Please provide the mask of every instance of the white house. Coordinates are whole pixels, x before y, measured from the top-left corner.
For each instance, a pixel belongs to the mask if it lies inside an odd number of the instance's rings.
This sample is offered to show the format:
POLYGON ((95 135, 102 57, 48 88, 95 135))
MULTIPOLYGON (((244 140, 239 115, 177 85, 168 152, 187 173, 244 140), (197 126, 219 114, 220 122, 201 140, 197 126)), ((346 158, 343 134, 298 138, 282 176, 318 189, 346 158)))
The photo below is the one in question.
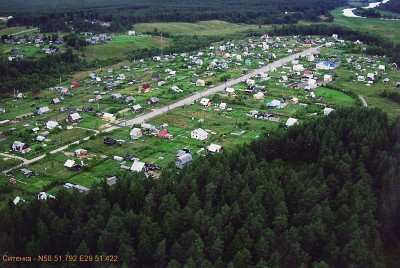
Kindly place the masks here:
POLYGON ((200 101, 200 105, 206 107, 210 106, 211 104, 211 100, 207 98, 202 98, 200 101))
POLYGON ((12 145, 12 150, 16 152, 19 152, 24 154, 30 151, 32 149, 30 149, 28 144, 18 141, 14 141, 14 143, 12 145))
POLYGON ((204 140, 208 138, 209 136, 209 134, 204 130, 200 128, 196 129, 191 132, 191 138, 199 140, 204 140))
POLYGON ((137 33, 134 31, 128 31, 128 35, 131 36, 135 35, 137 33))
POLYGON ((142 130, 139 128, 134 128, 130 131, 130 135, 132 139, 140 139, 138 138, 142 137, 142 130))
POLYGON ((379 65, 378 68, 380 71, 385 71, 386 69, 385 65, 379 65))
POLYGON ((130 171, 131 170, 132 171, 139 172, 143 171, 145 164, 144 162, 136 161, 135 161, 131 167, 130 171))
POLYGON ((215 144, 211 144, 207 147, 207 151, 211 153, 217 153, 222 152, 223 148, 222 146, 215 144))
POLYGON ((46 124, 46 128, 50 130, 60 125, 59 124, 59 123, 55 121, 48 121, 46 124))
POLYGON ((54 196, 49 194, 45 192, 40 192, 38 195, 38 200, 47 200, 48 198, 52 198, 52 199, 56 198, 54 196))
POLYGON ((69 159, 65 162, 64 167, 68 168, 72 168, 75 164, 75 160, 74 160, 69 159))
POLYGON ((333 78, 332 75, 326 74, 324 76, 324 82, 332 82, 333 78))
POLYGON ((264 93, 260 92, 259 92, 255 94, 254 93, 253 98, 257 100, 261 100, 265 98, 265 97, 264 93))
POLYGON ((297 65, 293 65, 293 71, 297 72, 301 72, 305 70, 304 66, 301 64, 295 64, 297 65))
POLYGON ((298 119, 290 117, 290 119, 289 117, 285 125, 289 127, 290 126, 292 126, 296 124, 300 124, 299 123, 298 119))
POLYGON ((107 113, 103 113, 102 118, 104 120, 108 121, 112 121, 116 120, 116 118, 114 114, 107 113))
POLYGON ((333 110, 334 112, 334 109, 332 108, 325 107, 323 111, 325 116, 329 115, 333 110))
POLYGON ((201 86, 205 86, 205 81, 201 79, 198 79, 196 82, 196 86, 199 86, 197 87, 201 86))
POLYGON ((309 79, 308 82, 308 84, 307 84, 310 88, 311 89, 315 89, 317 86, 317 81, 314 79, 309 79))
POLYGON ((40 115, 44 113, 48 112, 51 110, 46 106, 44 107, 37 108, 36 112, 37 112, 38 115, 40 115))

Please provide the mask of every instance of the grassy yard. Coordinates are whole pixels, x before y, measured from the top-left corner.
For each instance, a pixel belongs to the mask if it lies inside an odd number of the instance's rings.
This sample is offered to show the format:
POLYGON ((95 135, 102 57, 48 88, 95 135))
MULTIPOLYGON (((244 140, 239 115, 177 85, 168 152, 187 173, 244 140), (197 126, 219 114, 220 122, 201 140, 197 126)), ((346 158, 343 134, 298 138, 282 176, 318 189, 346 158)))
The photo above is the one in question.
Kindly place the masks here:
POLYGON ((137 36, 119 35, 115 35, 112 40, 106 43, 102 44, 90 45, 87 47, 85 49, 84 55, 89 58, 96 58, 102 60, 110 58, 125 58, 131 51, 136 49, 151 48, 165 48, 171 44, 171 40, 167 38, 161 38, 149 36, 137 36))
MULTIPOLYGON (((258 25, 236 24, 218 20, 212 20, 210 21, 202 21, 194 23, 175 22, 163 23, 142 23, 133 25, 133 29, 138 32, 151 32, 155 29, 162 33, 168 33, 176 35, 203 35, 207 36, 214 35, 227 35, 232 34, 246 30, 253 29, 258 29, 258 25)), ((272 26, 267 25, 262 27, 263 29, 268 30, 272 29, 272 26)))

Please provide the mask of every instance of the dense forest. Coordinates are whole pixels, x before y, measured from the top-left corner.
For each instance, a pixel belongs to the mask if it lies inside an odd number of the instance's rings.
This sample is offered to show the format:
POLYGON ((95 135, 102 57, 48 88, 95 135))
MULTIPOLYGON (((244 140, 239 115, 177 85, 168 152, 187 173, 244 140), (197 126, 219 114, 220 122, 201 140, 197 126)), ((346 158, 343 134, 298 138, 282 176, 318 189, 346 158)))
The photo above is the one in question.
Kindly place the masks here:
POLYGON ((38 1, 29 0, 13 1, 11 6, 6 0, 0 0, 0 6, 3 12, 12 12, 14 18, 8 21, 8 26, 22 25, 31 26, 39 26, 42 32, 66 31, 73 29, 77 31, 119 31, 130 28, 132 24, 144 22, 169 22, 173 21, 192 22, 217 19, 231 22, 259 24, 282 23, 294 23, 302 19, 312 21, 319 21, 321 15, 334 19, 330 16, 329 11, 339 6, 346 4, 347 0, 304 0, 300 1, 292 0, 208 0, 201 1, 191 0, 175 0, 171 1, 149 0, 129 1, 125 0, 103 1, 67 1, 52 1, 48 0, 38 1), (103 27, 97 22, 111 22, 110 27, 103 27))
MULTIPOLYGON (((247 267, 381 267, 385 265, 385 246, 400 235, 399 221, 400 159, 400 119, 393 123, 388 122, 386 114, 377 109, 340 109, 327 117, 311 120, 299 126, 279 129, 263 136, 249 145, 245 145, 220 155, 209 155, 198 160, 188 168, 179 172, 164 172, 158 180, 138 175, 120 173, 118 183, 110 189, 105 182, 86 195, 61 189, 56 198, 45 202, 37 201, 15 206, 11 202, 0 214, 0 245, 0 253, 15 256, 35 256, 39 254, 105 254, 118 255, 118 266, 124 264, 128 267, 247 267)), ((110 268, 110 262, 103 264, 110 268)))
POLYGON ((390 0, 390 1, 384 4, 379 6, 378 9, 386 11, 388 11, 396 13, 400 13, 400 0, 390 0))

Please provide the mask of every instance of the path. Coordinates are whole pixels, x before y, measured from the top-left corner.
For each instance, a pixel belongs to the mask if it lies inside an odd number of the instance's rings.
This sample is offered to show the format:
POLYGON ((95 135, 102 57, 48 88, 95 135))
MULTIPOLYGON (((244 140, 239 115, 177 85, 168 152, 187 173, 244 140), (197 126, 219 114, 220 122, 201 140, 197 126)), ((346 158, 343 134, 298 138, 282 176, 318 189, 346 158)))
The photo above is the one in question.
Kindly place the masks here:
POLYGON ((362 95, 358 95, 358 96, 362 102, 364 107, 368 107, 368 105, 365 99, 362 95))
POLYGON ((190 104, 194 102, 194 101, 203 97, 211 95, 219 91, 222 91, 226 88, 240 83, 244 80, 249 79, 261 72, 267 72, 271 70, 282 66, 283 65, 296 59, 302 55, 306 55, 308 53, 314 53, 319 51, 320 47, 313 47, 301 52, 289 56, 271 63, 261 68, 255 70, 250 73, 240 77, 236 79, 231 80, 217 86, 213 87, 201 92, 196 93, 193 95, 174 103, 164 107, 154 110, 151 112, 123 122, 119 123, 118 126, 131 126, 135 124, 140 124, 154 117, 158 116, 175 108, 190 104))
POLYGON ((38 30, 38 28, 31 28, 33 29, 29 29, 15 33, 9 35, 17 35, 29 32, 38 30))

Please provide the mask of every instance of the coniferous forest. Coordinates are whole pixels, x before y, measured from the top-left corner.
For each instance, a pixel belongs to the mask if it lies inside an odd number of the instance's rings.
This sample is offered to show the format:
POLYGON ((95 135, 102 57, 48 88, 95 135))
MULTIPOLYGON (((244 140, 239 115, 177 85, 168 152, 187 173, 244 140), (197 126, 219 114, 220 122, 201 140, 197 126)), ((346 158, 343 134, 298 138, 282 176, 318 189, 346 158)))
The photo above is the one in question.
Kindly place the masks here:
POLYGON ((110 188, 104 183, 86 195, 61 189, 55 200, 37 201, 17 206, 11 204, 0 214, 0 254, 35 256, 39 254, 105 254, 118 255, 118 266, 124 264, 129 267, 247 267, 381 267, 385 265, 385 247, 400 235, 399 223, 400 155, 400 120, 389 122, 385 113, 377 109, 357 109, 341 109, 324 118, 314 119, 299 126, 279 129, 265 134, 252 143, 221 154, 204 157, 195 162, 188 168, 179 172, 164 172, 159 180, 138 175, 125 174, 120 176, 117 184, 110 188))

